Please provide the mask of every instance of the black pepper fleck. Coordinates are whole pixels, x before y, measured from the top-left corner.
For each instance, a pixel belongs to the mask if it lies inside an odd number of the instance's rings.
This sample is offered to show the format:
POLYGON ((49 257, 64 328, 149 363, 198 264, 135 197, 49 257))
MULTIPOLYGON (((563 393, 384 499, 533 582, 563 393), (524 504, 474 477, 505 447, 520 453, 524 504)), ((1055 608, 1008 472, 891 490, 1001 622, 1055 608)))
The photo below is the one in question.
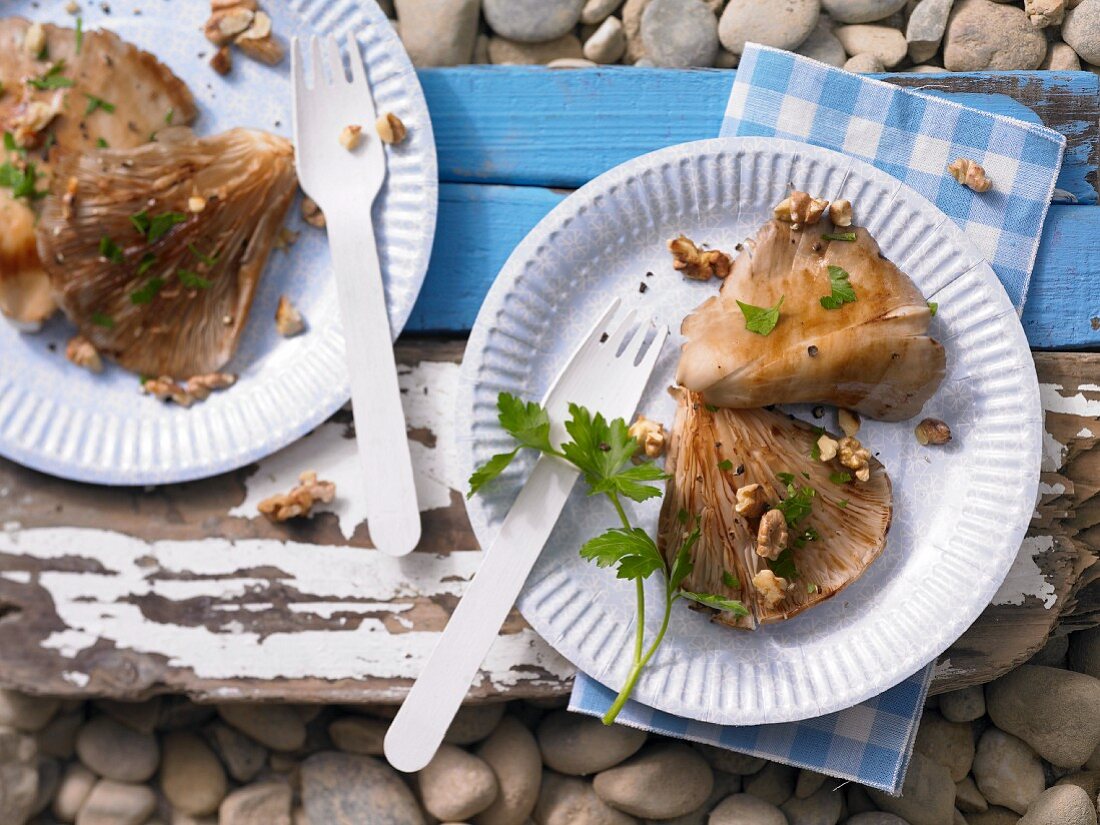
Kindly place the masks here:
POLYGON ((649 278, 654 276, 654 273, 651 271, 646 271, 645 273, 645 277, 649 278))
POLYGON ((817 345, 810 345, 807 350, 809 357, 813 358, 817 356, 819 352, 817 345))
POLYGON ((823 418, 825 411, 823 406, 815 406, 812 410, 812 414, 815 419, 823 418))
POLYGON ((744 474, 745 470, 745 464, 740 464, 735 468, 734 474, 738 476, 744 474))
POLYGON ((47 347, 50 352, 56 352, 57 350, 57 344, 53 342, 47 343, 47 347))
POLYGON ((600 343, 603 343, 607 341, 609 337, 608 333, 604 332, 601 336, 599 340, 600 343))
POLYGON ((639 292, 645 294, 648 289, 648 285, 644 281, 639 283, 639 292))

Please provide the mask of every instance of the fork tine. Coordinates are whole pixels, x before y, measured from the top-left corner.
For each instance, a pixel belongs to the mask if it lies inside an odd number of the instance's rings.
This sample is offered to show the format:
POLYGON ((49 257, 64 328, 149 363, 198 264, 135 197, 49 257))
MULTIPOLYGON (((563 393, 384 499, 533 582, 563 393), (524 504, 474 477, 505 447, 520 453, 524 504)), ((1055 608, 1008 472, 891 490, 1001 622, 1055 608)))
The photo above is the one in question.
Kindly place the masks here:
POLYGON ((348 83, 347 74, 344 65, 343 56, 340 50, 339 45, 335 37, 330 35, 324 38, 324 43, 327 56, 326 62, 328 66, 330 79, 334 85, 342 85, 348 83))
POLYGON ((646 340, 648 330, 652 325, 651 321, 648 323, 644 322, 640 323, 625 346, 622 353, 619 357, 632 366, 633 366, 646 340))
POLYGON ((629 335, 634 329, 635 319, 637 314, 635 310, 631 310, 626 315, 618 326, 616 330, 604 344, 609 350, 613 356, 622 348, 629 335))
POLYGON ((322 89, 327 83, 323 64, 320 41, 316 35, 310 37, 309 46, 310 44, 311 71, 313 84, 312 89, 316 91, 322 89))
POLYGON ((349 33, 347 37, 347 45, 353 85, 369 87, 365 73, 365 67, 358 41, 354 33, 349 33))
POLYGON ((669 335, 669 330, 667 326, 661 326, 656 333, 637 368, 639 369, 641 375, 648 377, 652 372, 655 364, 660 355, 665 341, 669 335))

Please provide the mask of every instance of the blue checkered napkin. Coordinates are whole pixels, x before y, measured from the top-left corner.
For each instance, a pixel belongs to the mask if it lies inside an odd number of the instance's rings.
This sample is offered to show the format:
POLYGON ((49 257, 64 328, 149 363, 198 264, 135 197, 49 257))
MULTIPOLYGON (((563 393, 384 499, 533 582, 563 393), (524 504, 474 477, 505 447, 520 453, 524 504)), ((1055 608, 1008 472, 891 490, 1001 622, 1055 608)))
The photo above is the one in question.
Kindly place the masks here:
MULTIPOLYGON (((917 731, 923 705, 931 678, 932 668, 927 667, 873 699, 833 714, 798 722, 749 726, 725 726, 695 721, 656 710, 632 700, 627 702, 617 718, 618 723, 652 732, 724 748, 815 771, 895 793, 901 788, 917 731)), ((615 699, 615 692, 582 673, 577 673, 568 710, 600 717, 615 699)))
POLYGON ((956 103, 860 76, 790 53, 751 44, 742 55, 721 128, 721 136, 773 136, 811 143, 861 159, 896 177, 934 203, 963 229, 997 273, 1015 308, 1022 310, 1044 220, 1061 164, 1066 141, 1063 135, 1041 126, 961 106, 956 103), (945 169, 958 156, 981 163, 995 187, 981 195, 959 185, 945 169))

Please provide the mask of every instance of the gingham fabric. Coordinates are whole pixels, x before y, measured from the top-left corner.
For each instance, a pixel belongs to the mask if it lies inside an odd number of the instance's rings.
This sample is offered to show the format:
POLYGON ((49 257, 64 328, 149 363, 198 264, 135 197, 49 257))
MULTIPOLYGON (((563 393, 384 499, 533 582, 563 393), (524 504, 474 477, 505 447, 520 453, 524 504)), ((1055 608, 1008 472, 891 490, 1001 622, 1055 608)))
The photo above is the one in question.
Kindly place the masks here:
MULTIPOLYGON (((786 52, 750 43, 741 58, 721 129, 721 136, 772 136, 803 141, 859 158, 896 177, 932 201, 965 231, 991 264, 1016 308, 1021 311, 1047 210, 1061 164, 1066 138, 1042 126, 987 113, 841 70, 786 52), (995 187, 979 194, 957 184, 945 167, 958 156, 982 163, 995 187)), ((618 723, 748 753, 897 793, 904 779, 932 671, 931 665, 875 698, 838 713, 794 723, 741 727, 713 725, 677 717, 632 701, 620 712, 618 723)), ((616 693, 583 674, 577 675, 569 710, 601 716, 613 701, 616 693)))

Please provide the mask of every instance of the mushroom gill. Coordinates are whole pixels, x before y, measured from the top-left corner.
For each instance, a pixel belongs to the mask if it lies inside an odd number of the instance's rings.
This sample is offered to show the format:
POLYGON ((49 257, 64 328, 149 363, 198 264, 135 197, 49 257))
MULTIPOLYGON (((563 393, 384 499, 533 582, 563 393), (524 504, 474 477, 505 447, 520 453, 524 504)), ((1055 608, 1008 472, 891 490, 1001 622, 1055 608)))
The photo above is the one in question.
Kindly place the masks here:
POLYGON ((686 533, 698 525, 700 536, 692 550, 693 570, 683 587, 697 593, 714 594, 742 601, 753 616, 742 618, 717 610, 714 620, 738 628, 787 619, 830 597, 859 577, 883 550, 892 514, 891 484, 883 466, 872 458, 869 482, 844 481, 845 469, 840 463, 812 458, 820 431, 790 417, 765 409, 732 410, 712 408, 698 393, 675 389, 678 406, 665 467, 670 476, 659 521, 658 544, 671 563, 686 533), (774 560, 756 553, 761 517, 772 509, 784 513, 789 538, 774 560), (763 505, 756 513, 738 514, 738 490, 760 484, 763 505), (775 591, 776 580, 783 579, 780 593, 775 591))
POLYGON ((94 346, 126 368, 147 375, 182 379, 219 370, 232 356, 247 319, 262 270, 297 188, 292 145, 285 139, 254 130, 235 129, 214 137, 196 138, 187 128, 162 131, 157 142, 126 150, 107 149, 62 157, 37 229, 38 250, 62 310, 94 346))

